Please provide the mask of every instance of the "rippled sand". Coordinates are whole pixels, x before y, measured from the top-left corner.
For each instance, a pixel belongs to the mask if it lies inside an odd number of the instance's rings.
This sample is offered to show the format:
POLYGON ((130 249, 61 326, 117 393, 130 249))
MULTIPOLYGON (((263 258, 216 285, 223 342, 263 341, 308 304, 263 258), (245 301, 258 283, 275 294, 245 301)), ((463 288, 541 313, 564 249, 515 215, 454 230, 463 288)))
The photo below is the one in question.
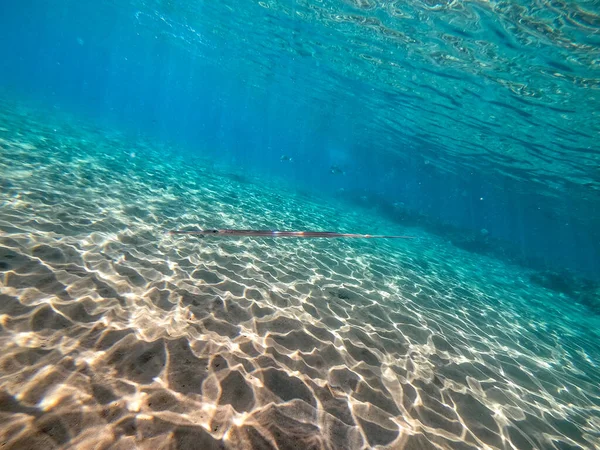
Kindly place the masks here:
POLYGON ((529 284, 526 270, 455 249, 441 239, 360 213, 266 187, 152 146, 82 126, 41 123, 26 115, 4 112, 0 121, 0 447, 13 449, 54 448, 186 449, 235 448, 279 449, 600 448, 600 355, 597 317, 560 296, 529 284), (221 239, 169 236, 163 231, 179 227, 296 228, 418 235, 419 241, 385 241, 221 239))

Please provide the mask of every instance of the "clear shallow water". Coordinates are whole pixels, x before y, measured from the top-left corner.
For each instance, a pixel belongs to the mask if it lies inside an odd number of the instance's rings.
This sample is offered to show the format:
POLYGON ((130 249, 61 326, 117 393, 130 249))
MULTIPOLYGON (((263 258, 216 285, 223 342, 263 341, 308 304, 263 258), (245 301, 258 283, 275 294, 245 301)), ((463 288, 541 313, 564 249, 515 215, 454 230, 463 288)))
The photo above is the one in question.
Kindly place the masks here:
POLYGON ((502 448, 592 448, 600 445, 600 384, 599 317, 590 308, 531 282, 532 271, 454 247, 447 240, 417 228, 406 228, 367 210, 353 212, 340 202, 315 200, 199 160, 193 162, 176 151, 73 120, 61 122, 6 102, 0 126, 2 189, 0 201, 0 241, 1 273, 0 440, 5 448, 282 448, 502 448), (386 242, 333 240, 201 239, 166 235, 165 230, 207 224, 219 227, 264 227, 349 230, 412 234, 419 240, 386 242))
POLYGON ((85 115, 111 127, 167 141, 240 168, 287 180, 292 189, 310 189, 319 194, 341 193, 357 200, 366 196, 370 202, 389 209, 396 204, 439 220, 515 243, 521 252, 560 269, 566 267, 594 278, 600 271, 600 218, 594 212, 600 202, 598 132, 599 88, 598 14, 596 2, 388 2, 364 1, 182 2, 160 1, 94 2, 66 1, 58 8, 37 0, 2 5, 0 82, 7 92, 85 115), (342 168, 344 176, 330 174, 331 166, 342 168), (293 163, 282 163, 281 156, 293 157, 293 163))
POLYGON ((0 441, 4 448, 559 448, 599 448, 600 272, 598 145, 598 19, 596 3, 266 2, 63 2, 59 8, 30 0, 0 7, 0 317, 0 441), (183 227, 304 229, 414 235, 415 241, 274 240, 262 239, 211 240, 167 235, 166 230, 183 227))

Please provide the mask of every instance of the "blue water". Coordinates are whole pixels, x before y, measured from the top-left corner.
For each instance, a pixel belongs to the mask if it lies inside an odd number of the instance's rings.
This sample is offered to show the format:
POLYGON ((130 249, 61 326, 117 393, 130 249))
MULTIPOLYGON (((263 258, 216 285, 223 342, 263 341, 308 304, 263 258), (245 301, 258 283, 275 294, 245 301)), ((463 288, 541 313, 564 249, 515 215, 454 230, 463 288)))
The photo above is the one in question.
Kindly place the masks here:
POLYGON ((351 200, 365 196, 383 208, 396 203, 424 215, 513 243, 524 254, 597 278, 600 270, 598 143, 598 56, 597 17, 592 3, 543 3, 534 8, 524 4, 456 5, 443 3, 382 4, 372 1, 341 2, 200 2, 176 3, 165 1, 93 2, 69 1, 57 6, 35 1, 2 4, 0 82, 4 89, 137 133, 180 145, 193 154, 209 155, 270 177, 282 177, 299 188, 329 195, 342 189, 351 200), (331 165, 343 168, 345 177, 330 174, 331 165), (292 156, 293 164, 281 164, 281 156, 292 156))
POLYGON ((282 448, 363 448, 389 444, 397 448, 511 448, 597 448, 600 444, 600 344, 597 333, 600 307, 600 10, 597 1, 479 2, 346 0, 182 1, 166 0, 48 1, 24 0, 0 3, 0 274, 0 339, 8 349, 0 373, 0 411, 10 424, 0 428, 0 442, 16 448, 87 446, 100 441, 125 448, 141 442, 186 448, 278 446, 282 448), (200 241, 167 237, 163 231, 179 227, 287 229, 414 235, 418 240, 400 243, 328 242, 200 241), (89 429, 104 429, 95 440, 67 417, 74 411, 85 415, 89 429), (20 413, 30 421, 19 429, 20 413))

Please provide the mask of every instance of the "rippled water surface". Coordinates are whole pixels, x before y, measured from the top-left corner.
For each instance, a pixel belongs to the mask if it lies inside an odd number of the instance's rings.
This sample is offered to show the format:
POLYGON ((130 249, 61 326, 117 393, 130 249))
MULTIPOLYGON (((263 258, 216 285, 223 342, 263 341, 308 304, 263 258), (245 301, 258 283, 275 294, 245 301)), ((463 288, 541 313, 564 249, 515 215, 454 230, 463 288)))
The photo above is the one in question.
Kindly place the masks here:
POLYGON ((0 6, 0 408, 0 447, 10 449, 481 449, 600 449, 600 10, 597 1, 480 1, 282 0, 278 1, 66 0, 59 6, 36 0, 0 6), (172 235, 168 230, 206 228, 305 230, 413 236, 413 240, 279 239, 172 235))
POLYGON ((194 3, 182 9, 169 2, 133 2, 141 9, 136 15, 137 23, 201 56, 214 57, 219 63, 232 66, 258 89, 267 89, 279 78, 293 78, 299 90, 298 102, 337 101, 351 96, 360 100, 365 141, 375 133, 381 133, 375 143, 379 150, 388 145, 404 151, 419 151, 423 157, 449 170, 466 165, 491 168, 505 175, 543 184, 537 188, 571 188, 592 185, 593 190, 583 189, 584 196, 598 196, 598 145, 600 93, 600 19, 596 2, 420 1, 407 2, 370 0, 324 1, 281 1, 194 3), (209 51, 223 43, 236 58, 209 51))

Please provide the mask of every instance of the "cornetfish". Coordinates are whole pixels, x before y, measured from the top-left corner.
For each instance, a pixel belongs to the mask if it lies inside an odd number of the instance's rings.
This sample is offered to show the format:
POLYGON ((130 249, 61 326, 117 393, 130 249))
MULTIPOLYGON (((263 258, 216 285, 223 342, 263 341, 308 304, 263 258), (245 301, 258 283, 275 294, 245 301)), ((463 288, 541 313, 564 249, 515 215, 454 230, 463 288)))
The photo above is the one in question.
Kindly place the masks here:
POLYGON ((288 231, 266 230, 247 230, 225 229, 208 229, 206 230, 173 230, 169 231, 170 234, 187 235, 214 236, 228 236, 251 237, 266 237, 270 238, 281 237, 312 238, 351 238, 374 239, 414 239, 414 236, 394 235, 381 235, 359 234, 342 233, 322 231, 288 231))

